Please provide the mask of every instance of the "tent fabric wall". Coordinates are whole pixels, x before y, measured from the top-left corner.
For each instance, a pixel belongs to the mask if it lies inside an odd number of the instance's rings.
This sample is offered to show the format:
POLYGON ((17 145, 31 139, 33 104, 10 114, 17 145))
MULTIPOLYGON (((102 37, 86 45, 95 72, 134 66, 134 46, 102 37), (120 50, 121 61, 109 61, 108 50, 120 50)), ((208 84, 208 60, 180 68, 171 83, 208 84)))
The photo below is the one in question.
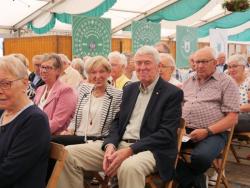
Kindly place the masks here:
MULTIPOLYGON (((32 29, 32 31, 38 34, 43 34, 48 32, 55 27, 56 20, 58 20, 63 23, 70 24, 72 23, 72 14, 64 13, 51 13, 52 15, 51 19, 46 25, 42 27, 38 27, 34 26, 32 22, 29 22, 28 24, 28 28, 32 29)), ((110 8, 115 4, 116 0, 105 0, 96 7, 86 12, 78 14, 74 14, 76 15, 83 16, 88 16, 99 17, 102 15, 110 8)))
POLYGON ((246 10, 248 11, 242 12, 235 12, 229 15, 223 17, 212 22, 210 22, 200 27, 199 26, 198 32, 198 36, 201 37, 199 38, 208 36, 209 32, 209 29, 222 28, 232 28, 240 25, 245 23, 246 22, 250 20, 250 9, 246 10))
POLYGON ((241 33, 229 36, 229 40, 232 41, 250 41, 250 29, 247 29, 242 32, 241 33))
POLYGON ((183 19, 190 16, 198 11, 204 7, 209 1, 210 0, 198 0, 200 1, 194 0, 183 0, 179 1, 175 2, 177 3, 172 4, 161 10, 145 18, 148 21, 155 22, 159 22, 162 20, 175 21, 183 19))

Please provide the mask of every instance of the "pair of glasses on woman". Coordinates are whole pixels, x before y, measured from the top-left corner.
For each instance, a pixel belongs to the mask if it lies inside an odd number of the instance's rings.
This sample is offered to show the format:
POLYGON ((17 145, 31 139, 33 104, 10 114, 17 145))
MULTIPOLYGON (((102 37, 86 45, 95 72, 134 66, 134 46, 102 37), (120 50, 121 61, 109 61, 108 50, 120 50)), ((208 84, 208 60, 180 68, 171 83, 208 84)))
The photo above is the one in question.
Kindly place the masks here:
POLYGON ((51 69, 55 69, 51 66, 45 66, 41 65, 40 68, 42 70, 46 71, 47 72, 53 70, 51 69))
POLYGON ((23 79, 24 78, 19 78, 17 79, 9 81, 7 80, 0 81, 0 88, 4 90, 7 90, 11 88, 13 82, 23 79))

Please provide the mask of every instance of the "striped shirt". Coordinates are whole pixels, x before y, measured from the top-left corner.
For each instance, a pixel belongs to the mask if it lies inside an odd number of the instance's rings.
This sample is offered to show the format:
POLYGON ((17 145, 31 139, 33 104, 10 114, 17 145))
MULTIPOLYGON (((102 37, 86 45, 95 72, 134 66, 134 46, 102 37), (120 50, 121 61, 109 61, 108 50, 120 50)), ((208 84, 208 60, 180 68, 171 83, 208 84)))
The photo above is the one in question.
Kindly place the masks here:
POLYGON ((184 96, 183 117, 187 123, 187 127, 195 129, 198 128, 205 128, 210 126, 225 117, 226 113, 233 112, 239 112, 240 103, 240 99, 239 90, 235 82, 228 76, 223 73, 218 73, 216 70, 211 77, 206 80, 203 84, 199 84, 197 78, 196 74, 184 82, 183 86, 184 96))

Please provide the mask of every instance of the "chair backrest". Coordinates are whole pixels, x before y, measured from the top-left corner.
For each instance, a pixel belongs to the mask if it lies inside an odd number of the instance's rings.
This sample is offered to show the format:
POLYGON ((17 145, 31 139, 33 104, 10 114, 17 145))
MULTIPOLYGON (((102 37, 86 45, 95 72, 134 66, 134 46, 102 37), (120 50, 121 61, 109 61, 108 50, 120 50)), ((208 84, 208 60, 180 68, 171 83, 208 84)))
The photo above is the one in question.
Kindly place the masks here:
POLYGON ((57 185, 58 180, 62 170, 63 170, 65 160, 67 155, 67 151, 65 149, 63 145, 52 142, 51 141, 50 158, 56 160, 56 163, 53 170, 48 182, 47 187, 48 188, 55 188, 57 185))

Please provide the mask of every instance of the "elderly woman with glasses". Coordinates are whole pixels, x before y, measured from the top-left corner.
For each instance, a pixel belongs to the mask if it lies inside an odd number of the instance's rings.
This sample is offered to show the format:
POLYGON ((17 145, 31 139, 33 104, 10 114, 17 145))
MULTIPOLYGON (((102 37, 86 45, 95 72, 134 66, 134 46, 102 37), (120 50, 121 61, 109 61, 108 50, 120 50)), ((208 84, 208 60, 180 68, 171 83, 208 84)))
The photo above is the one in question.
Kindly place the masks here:
POLYGON ((175 61, 173 57, 169 54, 164 53, 160 53, 160 59, 159 68, 160 76, 166 81, 167 81, 172 84, 178 87, 182 87, 182 83, 173 77, 172 76, 172 75, 176 68, 175 63, 175 61))
POLYGON ((238 123, 236 127, 235 128, 235 132, 241 132, 250 131, 250 79, 247 75, 246 70, 246 66, 247 62, 244 56, 238 54, 230 57, 229 56, 228 65, 228 74, 235 80, 238 85, 240 94, 240 113, 238 119, 238 123))
POLYGON ((10 56, 5 56, 0 58, 0 136, 0 188, 44 188, 48 161, 50 136, 49 123, 46 114, 39 109, 27 96, 26 92, 28 85, 28 74, 25 65, 17 58, 12 55, 10 56))
POLYGON ((69 86, 63 83, 58 79, 62 71, 63 63, 60 58, 57 54, 48 54, 44 56, 40 69, 40 74, 42 78, 46 85, 41 86, 37 89, 35 98, 34 99, 34 103, 38 105, 38 107, 42 109, 48 116, 49 120, 51 134, 55 135, 58 134, 67 128, 71 119, 73 116, 75 109, 77 100, 77 96, 74 90, 69 86))
POLYGON ((119 110, 122 95, 122 91, 115 88, 107 82, 111 72, 111 66, 105 58, 101 56, 97 56, 88 60, 85 64, 85 68, 87 75, 90 84, 84 83, 80 86, 79 91, 79 96, 77 106, 75 111, 75 115, 66 131, 62 132, 62 135, 53 137, 53 141, 66 145, 85 143, 88 140, 102 140, 109 132, 110 127, 113 120, 116 114, 119 110))

